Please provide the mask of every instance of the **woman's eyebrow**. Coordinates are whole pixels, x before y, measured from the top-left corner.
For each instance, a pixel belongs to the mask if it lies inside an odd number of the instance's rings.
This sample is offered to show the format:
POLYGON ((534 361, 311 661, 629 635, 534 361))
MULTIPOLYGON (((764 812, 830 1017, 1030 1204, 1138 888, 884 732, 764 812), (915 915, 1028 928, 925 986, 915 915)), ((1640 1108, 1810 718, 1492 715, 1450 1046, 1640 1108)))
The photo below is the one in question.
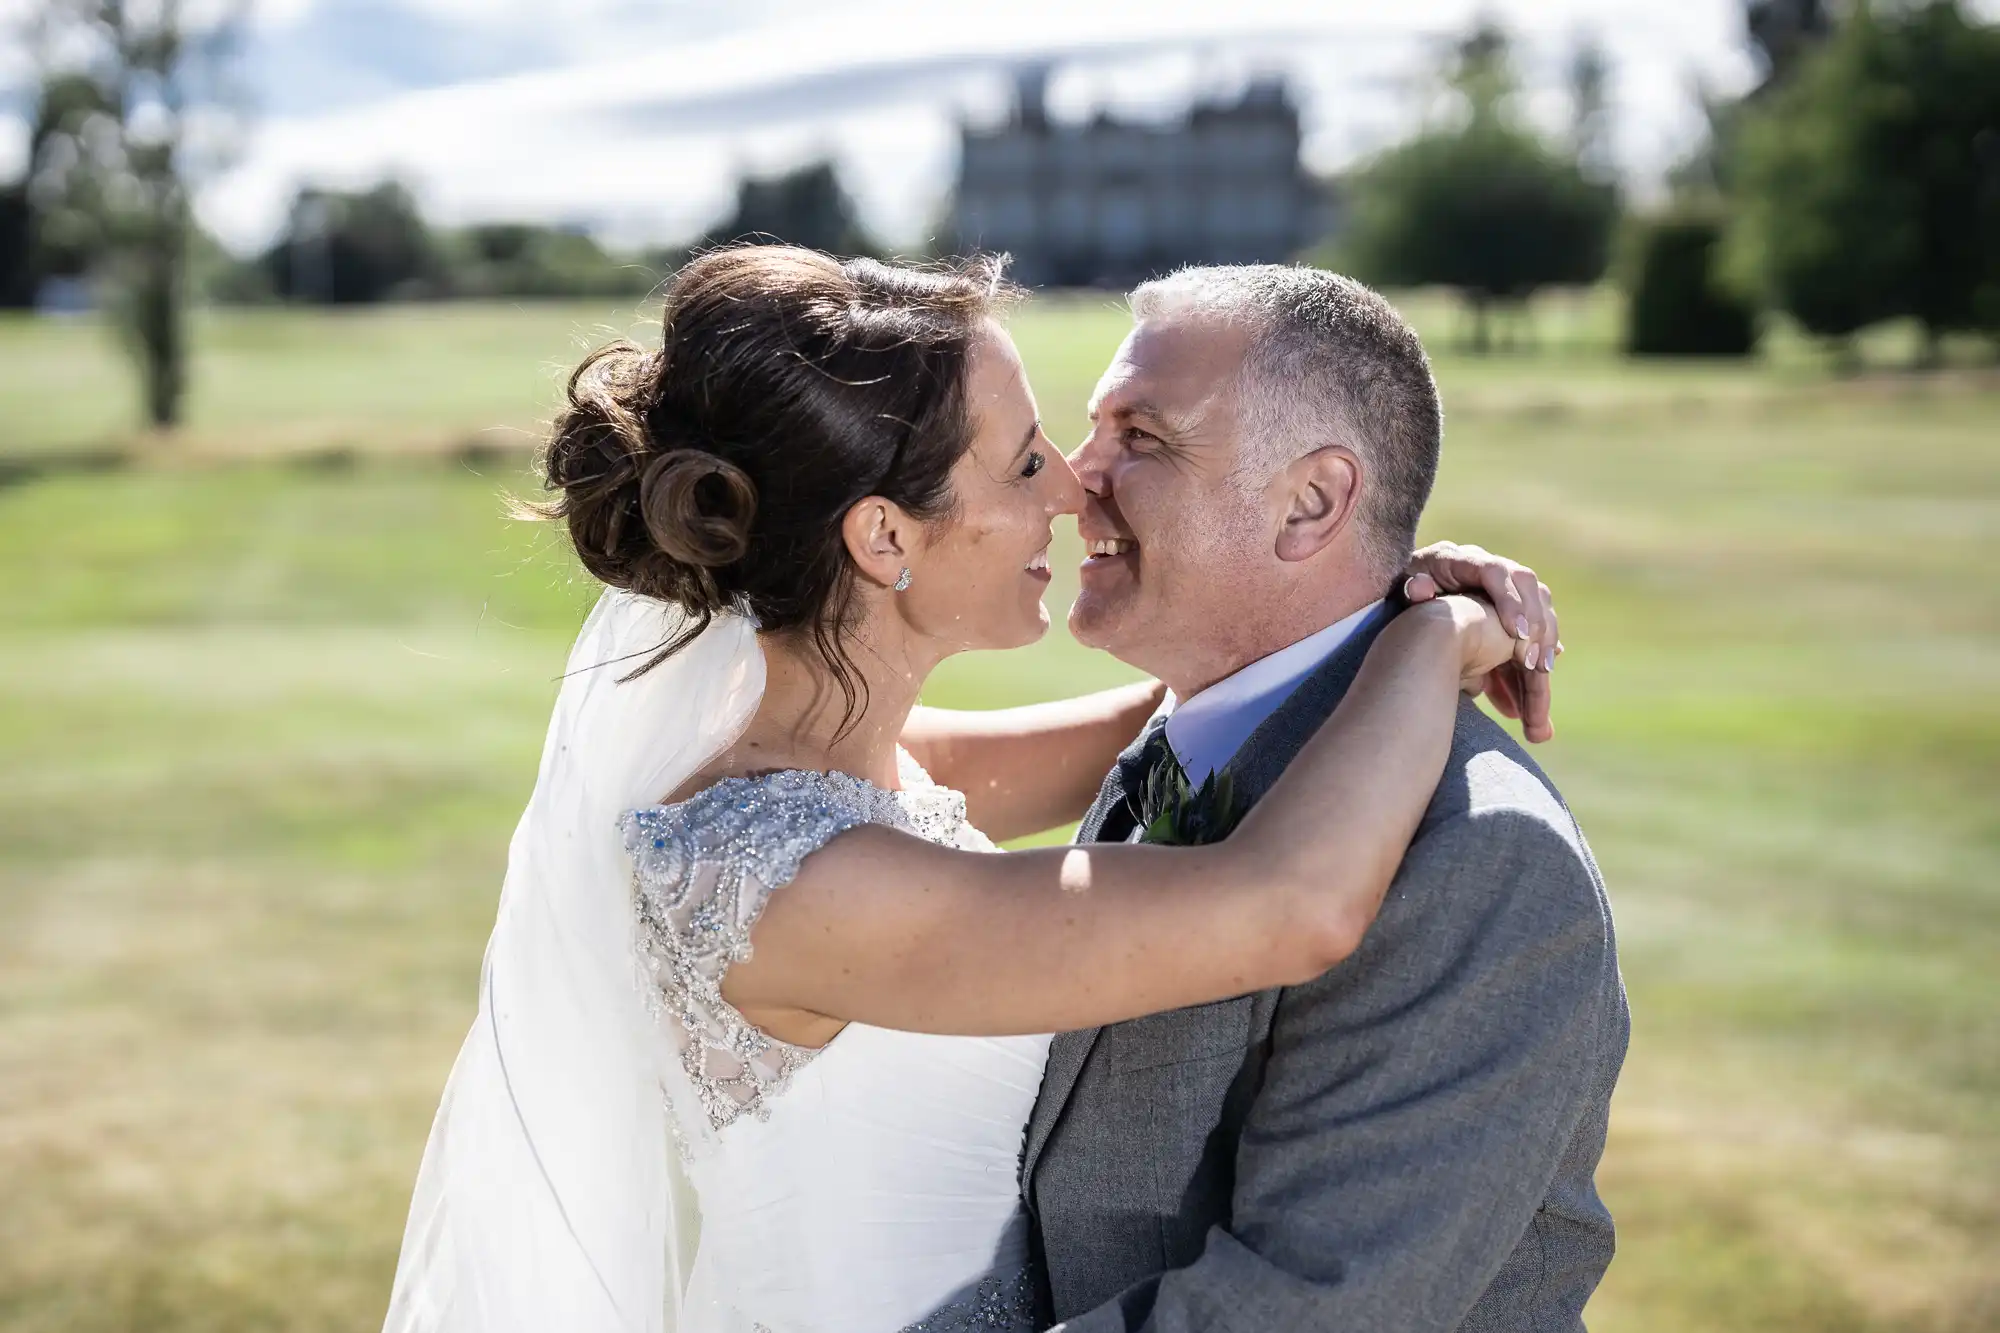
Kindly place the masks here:
POLYGON ((1038 417, 1029 426, 1016 450, 1014 457, 1018 457, 1029 449, 1042 431, 1042 423, 1038 417))

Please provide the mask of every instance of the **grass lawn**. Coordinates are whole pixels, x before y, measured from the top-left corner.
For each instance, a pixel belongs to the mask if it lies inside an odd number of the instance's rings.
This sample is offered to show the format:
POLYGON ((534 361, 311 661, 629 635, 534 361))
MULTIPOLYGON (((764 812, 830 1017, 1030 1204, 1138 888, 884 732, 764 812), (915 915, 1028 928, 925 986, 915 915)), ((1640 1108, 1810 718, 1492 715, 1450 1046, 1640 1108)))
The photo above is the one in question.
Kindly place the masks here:
MULTIPOLYGON (((463 447, 529 439, 559 374, 594 333, 644 325, 601 308, 414 308, 317 318, 279 312, 206 316, 190 430, 131 469, 19 479, 0 498, 0 1333, 350 1330, 378 1326, 422 1138, 471 1008, 478 960, 566 646, 591 597, 547 531, 502 519, 501 495, 528 485, 517 458, 463 447)), ((1636 1029, 1600 1183, 1621 1226, 1621 1252, 1590 1316, 1599 1333, 1761 1330, 1957 1333, 2000 1328, 2000 702, 2000 597, 1982 559, 2000 527, 2000 388, 1977 377, 1830 381, 1794 347, 1770 365, 1630 367, 1602 352, 1603 310, 1588 304, 1551 311, 1540 355, 1439 361, 1449 414, 1446 472, 1427 529, 1528 558, 1558 590, 1570 652, 1557 676, 1561 737, 1542 754, 1591 835, 1613 893, 1636 1029)), ((0 457, 130 445, 128 381, 95 325, 0 322, 0 457)), ((1124 326, 1115 304, 1088 298, 1030 306, 1014 322, 1054 438, 1078 438, 1083 400, 1124 326)), ((932 688, 934 702, 992 705, 1091 687, 1125 674, 1057 633, 1034 651, 953 662, 932 688)), ((1448 333, 1448 313, 1418 301, 1426 332, 1448 333)))

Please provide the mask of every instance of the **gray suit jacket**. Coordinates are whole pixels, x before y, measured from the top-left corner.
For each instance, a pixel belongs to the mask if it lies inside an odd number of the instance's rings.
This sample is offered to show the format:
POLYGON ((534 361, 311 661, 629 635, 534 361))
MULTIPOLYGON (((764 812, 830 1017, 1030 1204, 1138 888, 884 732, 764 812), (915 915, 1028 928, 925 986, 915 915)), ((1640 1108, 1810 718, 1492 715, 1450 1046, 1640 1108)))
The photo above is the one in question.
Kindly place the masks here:
MULTIPOLYGON (((1449 1330, 1571 1333, 1613 1254, 1613 1225, 1593 1185, 1630 1026, 1603 885, 1585 840, 1556 790, 1503 730, 1470 703, 1463 704, 1447 769, 1376 922, 1357 954, 1312 982, 1056 1037, 1027 1136, 1022 1179, 1043 1272, 1044 1314, 1073 1333, 1155 1330, 1159 1333, 1445 1333, 1449 1330)), ((1373 631, 1345 644, 1252 735, 1228 766, 1244 798, 1264 794, 1351 685, 1373 631)), ((1127 761, 1108 778, 1079 838, 1124 841, 1134 828, 1127 761)))

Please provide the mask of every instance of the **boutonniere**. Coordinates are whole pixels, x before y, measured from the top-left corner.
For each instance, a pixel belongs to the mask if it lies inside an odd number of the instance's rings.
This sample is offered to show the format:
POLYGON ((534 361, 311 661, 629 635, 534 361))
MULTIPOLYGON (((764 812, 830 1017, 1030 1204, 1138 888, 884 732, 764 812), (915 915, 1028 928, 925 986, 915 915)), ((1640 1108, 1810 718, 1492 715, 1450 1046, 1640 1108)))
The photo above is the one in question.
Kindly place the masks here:
POLYGON ((1230 775, 1218 770, 1210 773, 1197 790, 1176 758, 1170 752, 1163 761, 1155 765, 1144 786, 1139 804, 1143 843, 1189 847, 1211 844, 1226 838, 1245 814, 1245 806, 1238 802, 1230 775))

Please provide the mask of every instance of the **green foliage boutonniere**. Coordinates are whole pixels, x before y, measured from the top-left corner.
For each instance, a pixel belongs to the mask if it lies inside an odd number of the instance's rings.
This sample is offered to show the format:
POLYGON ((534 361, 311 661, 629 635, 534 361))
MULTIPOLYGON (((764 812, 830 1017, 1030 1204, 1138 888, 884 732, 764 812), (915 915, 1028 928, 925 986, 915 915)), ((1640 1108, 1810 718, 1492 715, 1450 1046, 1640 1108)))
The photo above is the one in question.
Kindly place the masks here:
POLYGON ((1141 841, 1151 844, 1189 846, 1212 844, 1226 838, 1245 813, 1245 807, 1237 801, 1230 775, 1220 771, 1211 772, 1197 790, 1176 758, 1170 752, 1150 771, 1138 806, 1144 830, 1141 841))

